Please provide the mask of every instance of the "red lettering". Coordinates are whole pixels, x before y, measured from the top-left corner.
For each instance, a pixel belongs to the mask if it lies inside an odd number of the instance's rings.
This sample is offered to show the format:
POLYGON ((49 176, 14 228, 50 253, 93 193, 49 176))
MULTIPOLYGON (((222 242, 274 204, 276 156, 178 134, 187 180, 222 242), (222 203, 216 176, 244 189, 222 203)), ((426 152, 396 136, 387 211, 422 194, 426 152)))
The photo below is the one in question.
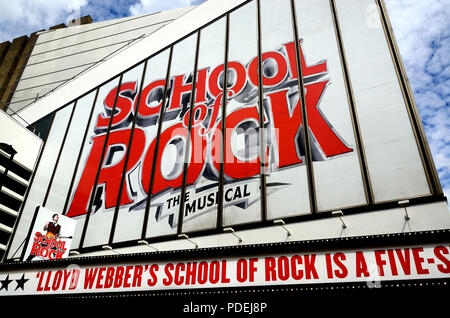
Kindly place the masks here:
POLYGON ((222 263, 221 281, 221 283, 229 283, 230 281, 230 279, 226 276, 227 270, 226 272, 226 267, 227 263, 226 260, 223 260, 222 263))
POLYGON ((434 252, 435 256, 444 264, 439 264, 437 265, 437 269, 441 272, 446 274, 450 273, 450 260, 445 257, 444 255, 448 255, 449 253, 448 249, 446 247, 442 246, 438 246, 434 248, 434 252))
POLYGON ((289 261, 287 257, 283 256, 282 256, 277 259, 278 272, 278 277, 281 278, 279 279, 284 281, 288 279, 289 279, 290 275, 289 268, 289 261))
POLYGON ((99 289, 103 288, 102 281, 103 277, 103 273, 106 269, 107 268, 101 267, 98 272, 97 279, 97 281, 96 288, 99 289))
MULTIPOLYGON (((111 127, 117 128, 126 126, 131 120, 131 111, 133 103, 133 98, 123 95, 124 92, 131 92, 132 96, 135 96, 136 88, 136 82, 130 82, 121 84, 120 89, 115 108, 115 112, 112 116, 111 127)), ((106 130, 108 126, 111 119, 110 115, 104 117, 103 113, 100 113, 97 118, 97 122, 94 131, 97 133, 106 130)), ((116 98, 117 91, 117 87, 116 87, 110 91, 105 99, 104 104, 107 113, 111 114, 114 106, 114 102, 116 98)))
POLYGON ((302 259, 300 256, 296 255, 294 255, 291 259, 291 264, 292 278, 296 280, 301 280, 303 277, 303 271, 299 269, 297 269, 297 265, 303 264, 302 263, 302 259))
MULTIPOLYGON (((205 162, 206 148, 207 144, 205 139, 200 137, 195 127, 190 138, 191 147, 187 177, 187 185, 193 184, 199 177, 205 162)), ((163 158, 163 149, 171 143, 179 147, 186 147, 185 141, 188 137, 188 130, 182 126, 182 122, 170 127, 163 132, 160 137, 160 145, 156 161, 157 167, 161 167, 163 158)), ((181 187, 183 176, 182 169, 184 157, 177 159, 180 161, 175 163, 173 172, 168 176, 164 176, 161 169, 156 169, 154 179, 154 185, 152 191, 154 195, 168 188, 176 188, 181 187)), ((148 149, 144 159, 143 167, 142 182, 144 190, 148 193, 149 182, 151 175, 151 169, 153 162, 153 157, 155 144, 155 140, 148 149)))
POLYGON ((325 253, 326 266, 327 272, 327 276, 330 280, 331 279, 333 278, 333 270, 332 266, 331 255, 327 253, 326 255, 325 253))
POLYGON ((247 274, 248 276, 248 270, 247 261, 244 259, 239 259, 237 262, 237 273, 236 277, 238 282, 242 283, 246 281, 248 279, 247 274))
POLYGON ((70 277, 71 271, 65 270, 64 269, 63 275, 64 273, 63 280, 63 284, 62 289, 65 290, 67 285, 68 278, 70 277))
POLYGON ((55 291, 60 288, 59 287, 61 282, 62 276, 62 272, 63 271, 59 270, 55 273, 55 277, 53 278, 52 289, 54 291, 55 291))
POLYGON ((108 267, 106 271, 104 286, 104 288, 111 288, 113 284, 115 268, 113 267, 108 267))
POLYGON ((72 290, 76 288, 77 287, 80 274, 80 270, 76 269, 72 270, 72 277, 70 281, 70 284, 69 289, 72 290))
POLYGON ((394 251, 390 249, 386 252, 388 253, 389 261, 390 266, 391 270, 393 276, 397 276, 398 274, 397 266, 396 264, 394 251))
MULTIPOLYGON (((238 131, 242 132, 242 128, 238 127, 245 122, 253 122, 255 127, 259 127, 259 115, 256 107, 247 107, 235 111, 227 116, 226 121, 226 135, 225 137, 227 142, 225 146, 225 154, 224 171, 227 176, 231 178, 237 178, 235 179, 250 177, 259 174, 260 168, 260 161, 259 156, 254 160, 236 157, 232 147, 231 139, 234 131, 238 131)), ((214 163, 219 172, 219 164, 216 160, 214 163)), ((257 130, 250 133, 256 134, 255 138, 257 138, 257 130)), ((219 123, 217 127, 221 127, 221 123, 219 123)))
POLYGON ((378 268, 378 272, 380 276, 384 276, 384 271, 383 266, 386 265, 386 261, 381 258, 382 254, 385 254, 385 251, 383 250, 377 250, 373 253, 375 254, 376 263, 378 268))
MULTIPOLYGON (((286 61, 284 57, 281 53, 274 51, 270 52, 262 53, 263 73, 263 85, 271 87, 275 86, 283 82, 286 77, 287 73, 287 66, 286 61), (270 71, 275 71, 275 73, 268 76, 268 74, 264 74, 265 64, 270 61, 274 61, 276 63, 276 67, 269 67, 270 71)), ((258 76, 257 72, 258 66, 258 57, 256 57, 249 63, 248 70, 249 78, 252 84, 257 87, 258 85, 258 76)))
POLYGON ((94 268, 92 269, 90 268, 86 268, 85 272, 84 289, 92 289, 98 270, 98 268, 94 268))
POLYGON ((114 288, 118 288, 122 286, 123 280, 124 268, 122 266, 118 266, 116 269, 116 272, 113 286, 114 288))
POLYGON ((135 287, 140 287, 141 285, 142 279, 143 267, 139 265, 136 265, 134 269, 133 279, 132 286, 135 287))
POLYGON ((217 261, 212 261, 210 265, 209 278, 210 283, 215 284, 219 282, 220 276, 220 263, 217 261))
MULTIPOLYGON (((114 147, 118 145, 127 145, 132 130, 129 129, 125 130, 111 131, 106 145, 107 153, 104 159, 104 163, 99 173, 98 184, 105 184, 105 208, 111 208, 115 206, 117 201, 122 173, 125 162, 125 148, 122 152, 122 157, 120 161, 112 166, 108 166, 108 163, 111 158, 114 147)), ((94 184, 101 156, 103 145, 107 136, 103 134, 93 138, 93 144, 79 183, 70 207, 67 213, 68 218, 88 213, 87 208, 94 184)), ((127 173, 137 164, 144 149, 145 143, 145 133, 140 129, 135 129, 133 137, 133 141, 129 156, 126 172, 127 173)), ((127 191, 122 191, 122 195, 120 201, 120 205, 128 204, 133 202, 129 196, 127 191)))
POLYGON ((32 248, 30 252, 30 255, 39 256, 39 251, 41 250, 41 246, 40 243, 34 242, 32 246, 32 248))
POLYGON ((45 283, 44 288, 43 290, 45 291, 49 291, 50 289, 50 279, 52 275, 52 271, 49 271, 47 274, 47 278, 45 283))
POLYGON ((306 279, 312 279, 310 278, 319 279, 315 266, 316 255, 314 254, 310 255, 305 255, 305 275, 306 279))
MULTIPOLYGON (((181 108, 183 104, 187 103, 189 97, 192 90, 192 83, 186 83, 186 79, 190 77, 186 75, 179 75, 172 78, 171 98, 169 107, 167 108, 166 112, 170 112, 181 108)), ((208 67, 204 69, 198 70, 197 75, 196 90, 196 94, 195 103, 201 103, 206 102, 206 80, 208 71, 208 67)))
MULTIPOLYGON (((326 61, 321 61, 315 65, 307 66, 305 58, 302 47, 302 39, 299 42, 299 48, 301 60, 302 73, 304 78, 307 78, 311 76, 316 75, 322 74, 327 72, 327 65, 326 61)), ((296 80, 298 77, 297 64, 297 60, 295 50, 295 42, 291 42, 283 45, 288 56, 290 66, 291 78, 296 80)))
POLYGON ((341 253, 337 253, 333 255, 334 264, 335 263, 339 269, 334 271, 336 277, 340 278, 344 278, 348 275, 348 271, 346 267, 343 263, 344 262, 341 262, 346 260, 346 258, 345 254, 341 253))
POLYGON ((155 265, 151 265, 149 269, 150 278, 147 281, 148 286, 152 287, 156 285, 157 281, 157 278, 156 273, 159 269, 159 265, 153 264, 155 265))
POLYGON ((405 248, 407 249, 404 249, 404 254, 403 254, 401 249, 396 249, 395 251, 397 255, 399 261, 405 275, 409 275, 411 274, 410 255, 409 251, 410 252, 409 248, 405 248))
MULTIPOLYGON (((227 91, 232 93, 230 95, 236 95, 240 93, 244 88, 247 80, 246 77, 246 70, 244 66, 240 63, 235 61, 229 61, 228 64, 228 80, 227 91)), ((220 84, 221 75, 224 70, 224 64, 223 64, 216 67, 211 73, 209 77, 208 86, 210 94, 216 98, 223 93, 223 88, 220 84)))
POLYGON ((167 286, 171 285, 173 281, 173 277, 171 273, 171 272, 174 268, 174 265, 170 263, 165 266, 164 271, 166 276, 163 280, 163 284, 166 286, 167 286))
POLYGON ((357 251, 355 255, 356 263, 356 277, 361 277, 361 275, 364 275, 364 277, 368 277, 370 276, 367 265, 364 255, 362 251, 357 251))
POLYGON ((38 281, 37 291, 43 291, 42 283, 44 276, 44 272, 38 272, 36 276, 39 277, 39 283, 38 281))
POLYGON ((412 252, 417 272, 419 275, 428 274, 429 274, 429 270, 422 267, 422 263, 424 262, 424 258, 420 256, 420 253, 423 252, 423 248, 412 248, 412 252))
POLYGON ((266 257, 265 260, 265 280, 268 281, 275 281, 277 280, 276 275, 276 271, 275 267, 276 265, 275 258, 271 257, 266 257))
POLYGON ((174 281, 175 285, 179 285, 183 284, 184 280, 184 277, 180 272, 185 270, 185 264, 181 263, 178 263, 175 267, 174 277, 174 281))
POLYGON ((197 264, 196 262, 190 263, 192 262, 188 262, 186 268, 186 283, 187 285, 196 283, 196 274, 197 264))
POLYGON ((131 274, 130 272, 133 268, 133 266, 126 266, 125 269, 125 273, 123 281, 123 287, 126 288, 130 287, 131 286, 129 280, 131 278, 131 274))
POLYGON ((165 80, 159 80, 151 83, 142 90, 141 96, 139 102, 138 113, 138 117, 137 122, 143 126, 147 126, 149 124, 156 124, 155 116, 160 114, 162 104, 163 90, 165 86, 165 80), (155 101, 159 104, 154 105, 155 101))
MULTIPOLYGON (((301 106, 301 102, 299 98, 293 109, 290 110, 287 93, 288 89, 276 92, 267 95, 272 106, 273 120, 273 127, 277 129, 276 137, 278 145, 279 161, 279 167, 284 167, 302 162, 300 150, 297 143, 298 136, 299 136, 302 123, 301 106)), ((324 119, 318 109, 318 104, 326 86, 329 81, 325 81, 305 86, 306 92, 305 98, 307 107, 308 121, 309 128, 327 157, 348 152, 353 150, 343 143, 324 119)))
POLYGON ((200 284, 204 284, 207 282, 208 276, 208 263, 203 261, 204 262, 200 262, 198 266, 198 283, 200 284))
POLYGON ((252 282, 254 281, 254 275, 257 270, 257 268, 255 264, 258 260, 258 258, 250 258, 249 261, 249 281, 252 282))

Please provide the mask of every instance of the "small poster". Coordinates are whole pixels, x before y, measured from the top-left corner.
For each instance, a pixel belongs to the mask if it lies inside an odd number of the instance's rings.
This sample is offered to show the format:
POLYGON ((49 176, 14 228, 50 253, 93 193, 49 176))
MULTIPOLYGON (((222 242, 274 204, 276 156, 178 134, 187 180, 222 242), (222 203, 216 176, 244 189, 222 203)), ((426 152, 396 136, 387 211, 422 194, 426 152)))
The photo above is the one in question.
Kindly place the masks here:
POLYGON ((24 257, 24 261, 46 260, 66 258, 69 253, 73 235, 76 225, 76 220, 72 219, 43 207, 38 207, 37 214, 30 237, 28 241, 27 249, 24 257))

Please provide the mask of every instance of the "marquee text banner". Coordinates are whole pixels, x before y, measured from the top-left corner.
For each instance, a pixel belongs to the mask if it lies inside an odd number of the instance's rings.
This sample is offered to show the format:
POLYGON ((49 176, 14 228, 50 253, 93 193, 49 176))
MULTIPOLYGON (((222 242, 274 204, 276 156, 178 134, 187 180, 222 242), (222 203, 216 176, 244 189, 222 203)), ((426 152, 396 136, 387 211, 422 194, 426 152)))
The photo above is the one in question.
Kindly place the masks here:
POLYGON ((382 286, 382 282, 388 280, 404 280, 450 278, 450 243, 406 246, 392 248, 362 249, 356 250, 336 250, 306 253, 264 254, 247 257, 228 257, 212 259, 178 260, 167 262, 162 261, 78 266, 75 259, 73 264, 66 267, 0 272, 0 295, 27 295, 93 293, 139 291, 150 291, 198 288, 220 288, 246 286, 299 285, 305 284, 366 282, 369 287, 382 286))

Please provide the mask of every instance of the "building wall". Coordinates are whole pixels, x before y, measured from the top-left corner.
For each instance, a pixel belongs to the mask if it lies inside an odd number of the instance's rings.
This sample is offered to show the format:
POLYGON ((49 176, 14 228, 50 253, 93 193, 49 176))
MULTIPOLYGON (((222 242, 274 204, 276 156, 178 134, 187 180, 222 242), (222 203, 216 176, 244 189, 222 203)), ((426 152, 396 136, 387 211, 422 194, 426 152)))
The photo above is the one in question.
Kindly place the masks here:
POLYGON ((155 31, 193 8, 182 8, 167 11, 144 15, 88 24, 74 22, 69 28, 61 28, 40 32, 29 39, 34 39, 35 45, 30 47, 22 54, 26 60, 17 68, 22 72, 17 76, 11 78, 10 83, 17 85, 12 90, 14 92, 9 101, 9 112, 17 112, 49 92, 55 89, 78 74, 94 66, 134 41, 155 31))
MULTIPOLYGON (((145 239, 173 249, 183 248, 178 239, 180 235, 197 235, 204 246, 230 244, 237 240, 228 231, 248 229, 246 243, 279 241, 287 238, 273 235, 274 223, 292 222, 296 240, 448 227, 449 217, 439 184, 428 165, 430 160, 419 146, 422 134, 414 123, 413 102, 399 81, 400 69, 389 41, 387 27, 371 28, 366 21, 366 7, 376 5, 379 9, 380 26, 382 22, 380 2, 375 0, 295 1, 294 11, 289 0, 236 1, 208 1, 73 80, 19 113, 25 118, 39 119, 53 112, 53 123, 8 256, 26 236, 32 222, 36 206, 42 206, 78 220, 71 248, 84 252, 101 249, 104 245, 125 246, 145 239), (352 226, 344 228, 335 216, 344 214, 352 226), (404 217, 414 213, 415 224, 404 217), (407 208, 399 207, 399 201, 406 201, 407 208)), ((46 43, 67 40, 52 32, 46 43)))
POLYGON ((2 144, 0 148, 0 255, 3 255, 18 217, 23 202, 24 202, 27 189, 30 184, 33 171, 42 147, 43 141, 30 131, 2 111, 0 111, 0 143, 2 144), (11 151, 2 147, 9 144, 13 149, 12 153, 7 151, 11 151))
MULTIPOLYGON (((0 109, 5 110, 8 108, 18 84, 20 80, 38 38, 38 33, 43 31, 36 31, 29 36, 23 36, 15 39, 11 42, 7 41, 0 44, 0 109)), ((92 19, 89 15, 72 21, 70 25, 74 24, 81 25, 91 23, 92 19)), ((50 27, 48 32, 63 28, 67 28, 65 24, 61 24, 50 27)), ((10 112, 11 114, 14 108, 11 108, 10 112)))

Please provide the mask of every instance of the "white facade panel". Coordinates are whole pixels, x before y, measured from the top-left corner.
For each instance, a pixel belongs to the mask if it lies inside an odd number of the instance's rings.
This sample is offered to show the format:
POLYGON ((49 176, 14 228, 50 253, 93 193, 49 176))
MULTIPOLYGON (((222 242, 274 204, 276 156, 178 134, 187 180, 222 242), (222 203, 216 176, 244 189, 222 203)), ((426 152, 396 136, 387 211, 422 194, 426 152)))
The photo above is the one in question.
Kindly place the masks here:
POLYGON ((84 133, 89 120, 95 96, 95 91, 77 101, 71 122, 67 132, 67 136, 61 151, 59 160, 49 192, 48 198, 45 207, 51 210, 59 213, 63 213, 71 181, 78 156, 77 155, 81 150, 84 133))
POLYGON ((380 21, 379 28, 368 23, 367 8, 376 5, 374 0, 337 0, 336 2, 351 81, 356 104, 356 108, 361 127, 362 138, 367 157, 368 166, 376 203, 386 201, 430 194, 430 191, 416 142, 398 80, 383 29, 380 21))

